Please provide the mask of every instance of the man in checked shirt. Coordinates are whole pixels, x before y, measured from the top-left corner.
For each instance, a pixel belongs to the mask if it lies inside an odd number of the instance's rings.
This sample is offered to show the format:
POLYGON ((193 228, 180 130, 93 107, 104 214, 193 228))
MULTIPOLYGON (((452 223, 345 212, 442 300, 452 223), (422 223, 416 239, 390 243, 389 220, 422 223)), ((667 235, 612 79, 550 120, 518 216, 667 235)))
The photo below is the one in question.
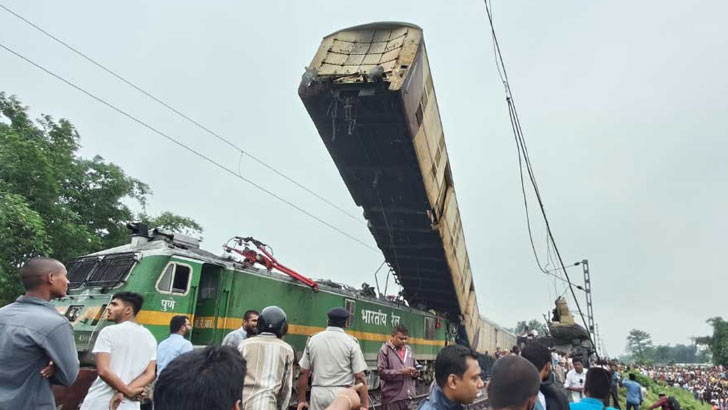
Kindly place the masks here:
POLYGON ((262 310, 258 318, 258 335, 244 340, 238 348, 247 363, 247 369, 242 396, 242 408, 246 410, 283 410, 287 409, 291 394, 294 358, 294 352, 291 346, 281 339, 287 332, 288 325, 286 313, 278 306, 269 306, 262 310))

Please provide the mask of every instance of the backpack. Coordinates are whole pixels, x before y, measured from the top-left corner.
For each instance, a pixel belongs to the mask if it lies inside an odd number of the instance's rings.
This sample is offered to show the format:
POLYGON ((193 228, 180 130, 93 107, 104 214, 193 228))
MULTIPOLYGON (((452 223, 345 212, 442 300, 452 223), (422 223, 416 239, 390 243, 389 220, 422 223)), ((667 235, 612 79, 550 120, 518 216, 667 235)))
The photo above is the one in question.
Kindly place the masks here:
POLYGON ((671 409, 672 410, 681 410, 681 407, 679 403, 673 396, 669 396, 667 400, 667 403, 671 409))

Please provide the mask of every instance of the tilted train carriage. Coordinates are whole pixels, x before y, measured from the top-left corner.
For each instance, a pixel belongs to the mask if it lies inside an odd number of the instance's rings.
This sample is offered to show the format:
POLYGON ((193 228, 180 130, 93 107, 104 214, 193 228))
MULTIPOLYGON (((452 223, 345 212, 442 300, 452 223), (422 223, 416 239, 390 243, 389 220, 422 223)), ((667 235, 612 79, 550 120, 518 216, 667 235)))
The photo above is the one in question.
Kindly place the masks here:
POLYGON ((480 353, 493 352, 496 347, 507 348, 515 345, 516 339, 513 334, 482 318, 480 314, 442 126, 422 29, 409 23, 383 22, 350 27, 325 36, 303 76, 298 93, 356 204, 362 207, 371 232, 404 291, 404 296, 412 305, 437 311, 459 325, 458 342, 469 345, 480 353))

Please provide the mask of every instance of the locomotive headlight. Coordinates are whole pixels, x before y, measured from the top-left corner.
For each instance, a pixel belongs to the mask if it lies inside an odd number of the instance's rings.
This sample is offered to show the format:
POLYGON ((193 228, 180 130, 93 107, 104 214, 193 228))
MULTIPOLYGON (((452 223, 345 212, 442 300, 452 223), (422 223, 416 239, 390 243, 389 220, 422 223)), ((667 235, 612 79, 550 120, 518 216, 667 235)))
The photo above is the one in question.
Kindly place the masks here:
POLYGON ((66 312, 65 317, 71 322, 75 322, 78 318, 80 314, 84 307, 83 305, 71 305, 66 312))

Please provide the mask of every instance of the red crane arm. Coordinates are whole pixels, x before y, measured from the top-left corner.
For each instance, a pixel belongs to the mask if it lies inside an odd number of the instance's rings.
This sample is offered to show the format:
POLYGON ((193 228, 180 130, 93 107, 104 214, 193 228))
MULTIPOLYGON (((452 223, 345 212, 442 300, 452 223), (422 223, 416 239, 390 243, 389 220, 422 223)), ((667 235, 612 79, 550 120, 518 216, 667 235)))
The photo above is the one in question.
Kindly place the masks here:
POLYGON ((305 284, 310 287, 315 291, 318 291, 318 283, 312 279, 302 275, 290 268, 278 262, 276 258, 269 252, 265 244, 251 237, 235 237, 228 241, 223 247, 225 251, 237 253, 245 258, 245 261, 252 265, 256 263, 264 266, 269 271, 275 269, 288 275, 300 282, 305 284), (252 244, 262 253, 259 253, 248 246, 248 244, 252 244), (234 246, 230 246, 230 241, 235 245, 244 246, 244 249, 239 249, 234 246))

